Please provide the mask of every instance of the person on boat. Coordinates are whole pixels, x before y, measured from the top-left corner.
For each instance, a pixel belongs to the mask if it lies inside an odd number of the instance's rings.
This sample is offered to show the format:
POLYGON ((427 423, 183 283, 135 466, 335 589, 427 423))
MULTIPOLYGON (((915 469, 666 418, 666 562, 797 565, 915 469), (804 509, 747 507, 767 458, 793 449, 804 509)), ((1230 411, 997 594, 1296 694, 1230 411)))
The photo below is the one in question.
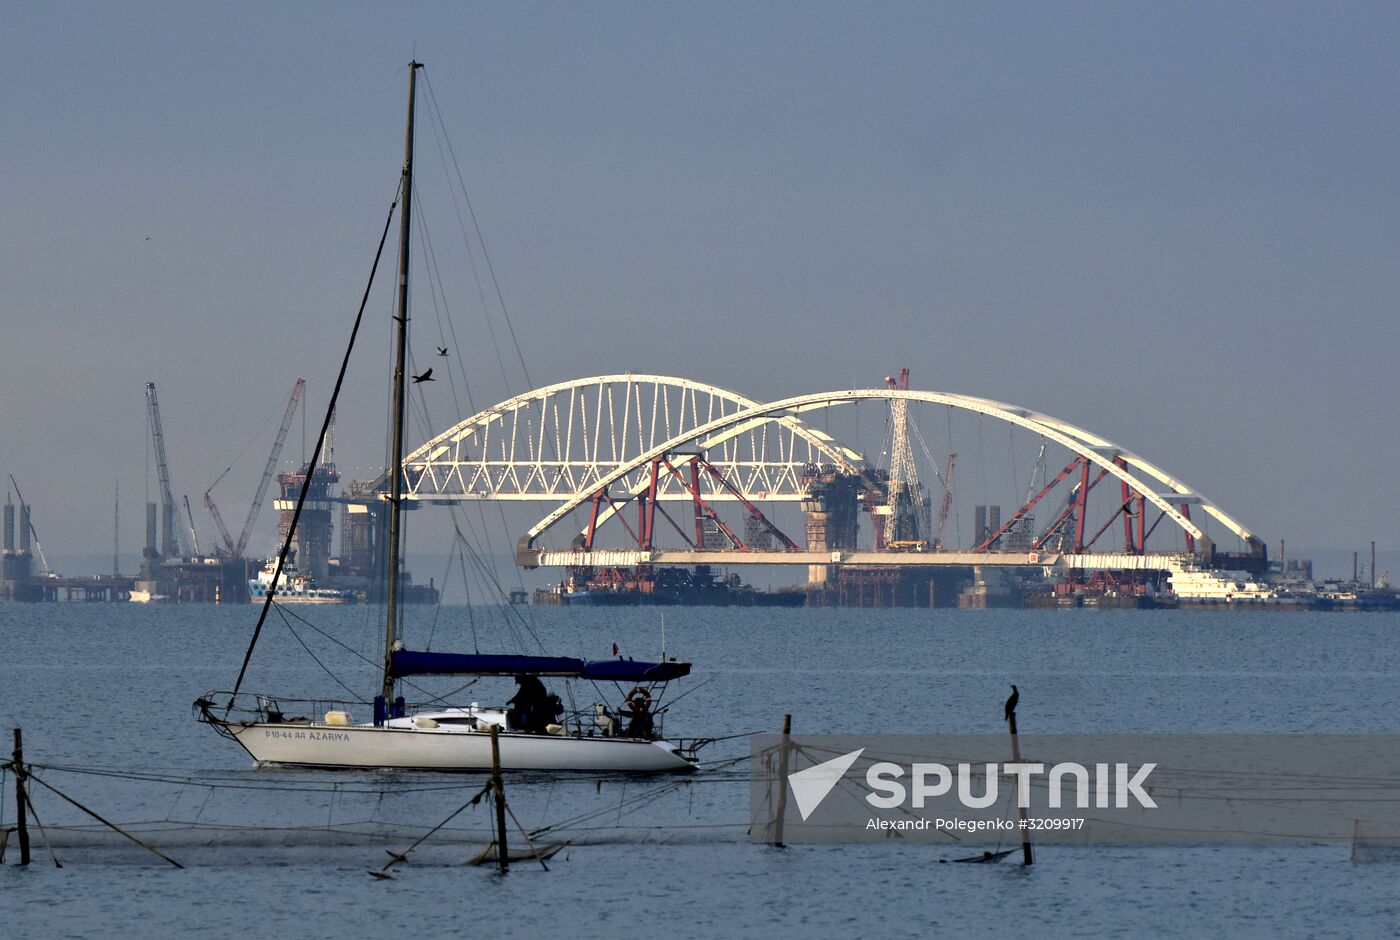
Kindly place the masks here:
POLYGON ((552 719, 550 697, 546 688, 536 675, 516 675, 515 680, 519 687, 515 695, 507 703, 510 707, 507 717, 510 727, 534 733, 543 733, 552 719))
POLYGON ((626 706, 620 713, 629 719, 625 732, 625 737, 651 739, 655 737, 654 718, 651 708, 651 693, 639 686, 627 695, 626 706))

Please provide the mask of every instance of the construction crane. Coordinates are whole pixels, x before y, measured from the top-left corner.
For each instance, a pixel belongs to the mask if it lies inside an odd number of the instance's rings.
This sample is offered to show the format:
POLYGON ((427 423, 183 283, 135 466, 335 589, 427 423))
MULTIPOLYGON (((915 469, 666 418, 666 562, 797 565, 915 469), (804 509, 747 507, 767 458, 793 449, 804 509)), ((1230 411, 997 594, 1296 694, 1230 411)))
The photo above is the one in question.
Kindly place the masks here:
POLYGON ((204 494, 204 503, 214 520, 224 544, 221 550, 227 552, 230 557, 241 557, 250 539, 253 527, 280 459, 280 454, 304 389, 304 380, 298 378, 291 394, 271 452, 242 530, 236 543, 232 538, 211 495, 212 491, 230 470, 231 466, 225 469, 204 494))
POLYGON ((150 431, 157 464, 157 472, 162 498, 162 552, 168 556, 172 547, 183 557, 191 555, 191 547, 186 542, 183 527, 176 525, 176 505, 170 485, 169 470, 165 447, 156 388, 154 382, 147 382, 146 387, 150 431))
POLYGON ((937 551, 942 550, 945 530, 951 508, 953 496, 953 477, 957 453, 949 453, 943 477, 943 494, 936 525, 933 550, 937 551))
POLYGON ((209 511, 215 523, 218 532, 223 544, 216 547, 216 552, 234 557, 234 542, 211 495, 212 490, 228 471, 231 467, 224 471, 205 493, 203 497, 204 504, 209 511))
MULTIPOLYGON (((901 398, 891 399, 891 457, 889 474, 887 504, 890 510, 885 520, 884 543, 889 548, 926 548, 927 510, 922 487, 909 442, 908 415, 908 400, 901 398)), ((903 368, 897 381, 892 377, 886 377, 886 385, 893 390, 909 390, 909 369, 903 368)))
POLYGON ((43 574, 46 576, 52 573, 43 550, 35 527, 32 522, 32 511, 27 511, 28 505, 23 498, 13 474, 9 474, 10 481, 20 504, 22 525, 27 525, 29 534, 40 559, 43 574))
POLYGON ((185 507, 192 547, 192 557, 197 557, 200 553, 194 521, 188 496, 187 494, 182 496, 185 507))

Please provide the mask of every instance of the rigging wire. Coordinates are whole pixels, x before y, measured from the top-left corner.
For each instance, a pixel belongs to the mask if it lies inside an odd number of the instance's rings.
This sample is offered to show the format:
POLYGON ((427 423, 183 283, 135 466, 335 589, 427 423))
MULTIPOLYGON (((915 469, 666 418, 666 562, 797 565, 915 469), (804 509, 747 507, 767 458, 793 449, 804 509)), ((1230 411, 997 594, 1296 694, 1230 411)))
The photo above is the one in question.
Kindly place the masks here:
MULTIPOLYGON (((546 649, 530 622, 512 605, 497 602, 516 641, 519 646, 525 646, 512 621, 518 621, 542 652, 546 649)), ((504 597, 499 581, 495 579, 494 573, 486 569, 481 563, 478 551, 455 524, 454 518, 454 527, 466 551, 471 553, 474 564, 478 566, 482 579, 488 579, 495 588, 497 598, 504 597)))
POLYGON ((327 666, 314 654, 289 621, 282 609, 282 605, 275 605, 284 625, 311 659, 334 681, 351 696, 355 696, 356 692, 347 685, 327 666))
MULTIPOLYGON (((533 388, 535 384, 530 374, 511 315, 489 254, 482 230, 443 116, 427 68, 422 68, 430 106, 429 125, 432 130, 444 172, 450 182, 448 188, 478 294, 488 332, 508 396, 514 395, 494 326, 491 308, 487 301, 473 245, 478 245, 526 387, 533 388), (476 237, 474 243, 468 232, 461 206, 464 202, 476 237), (456 185, 450 185, 454 177, 456 185), (458 191, 463 199, 458 200, 458 191)), ((454 322, 449 315, 448 325, 460 361, 460 344, 457 339, 454 322)), ((510 531, 503 506, 497 505, 503 528, 510 531)), ((525 588, 523 574, 516 568, 516 580, 521 591, 525 588)), ((485 508, 478 505, 478 513, 485 528, 485 508)), ((578 523, 578 509, 569 511, 568 517, 578 523)), ((558 460, 552 441, 546 441, 551 455, 558 460)), ((465 362, 460 363, 465 380, 465 362)))
MULTIPOLYGON (((315 624, 279 603, 274 605, 284 622, 291 618, 316 632, 328 640, 369 665, 379 667, 383 663, 356 650, 340 639, 319 627, 315 624)), ((357 694, 352 691, 352 695, 357 694)))
POLYGON ((441 597, 445 595, 447 584, 452 568, 452 563, 457 554, 458 547, 454 540, 452 548, 449 552, 443 573, 442 582, 444 591, 439 597, 439 603, 435 606, 424 650, 431 650, 434 637, 443 608, 441 597))
MULTIPOLYGON (((505 386, 507 394, 511 394, 511 384, 499 346, 472 245, 472 241, 468 235, 457 196, 457 188, 461 189, 463 199, 466 203, 501 306, 502 313, 510 330, 516 353, 528 385, 531 384, 527 368, 498 284, 485 249, 485 244, 459 167, 456 162, 455 152, 451 154, 458 187, 448 186, 453 203, 464 245, 467 250, 485 320, 505 386)), ((442 308, 446 309, 446 292, 442 285, 441 270, 425 221, 425 217, 420 213, 419 223, 419 237, 424 248, 423 255, 436 291, 433 295, 433 302, 438 315, 439 337, 446 349, 446 341, 442 327, 442 312, 437 307, 439 294, 442 299, 442 308)), ((448 134, 429 81, 429 99, 434 107, 429 123, 434 135, 445 174, 451 180, 452 173, 448 173, 448 159, 443 147, 446 140, 447 151, 451 151, 451 138, 448 134)), ((452 342, 466 389, 468 404, 474 414, 476 410, 466 372, 465 359, 462 355, 461 345, 457 338, 454 321, 449 312, 447 318, 448 329, 452 335, 452 342)), ((500 581, 494 558, 490 553, 482 553, 492 570, 494 581, 500 581)), ((503 530, 509 531, 509 525, 503 506, 497 506, 503 530)), ((487 527, 484 507, 477 505, 477 511, 484 535, 487 527)), ((452 383, 456 412, 461 413, 460 402, 456 399, 455 379, 452 383)), ((516 579, 520 589, 524 590, 523 576, 517 570, 516 579)), ((458 526, 470 528, 464 519, 458 519, 458 526)), ((426 413, 426 397, 420 388, 420 396, 423 400, 426 413)), ((449 377, 455 376, 456 372, 449 368, 449 377)), ((425 425, 431 428, 431 422, 425 421, 425 425)), ((530 434, 533 441, 533 430, 530 434)))
MULTIPOLYGON (((363 318, 389 229, 403 189, 403 180, 401 176, 388 212, 362 299, 332 393, 323 424, 309 465, 313 467, 318 463, 354 346, 363 318)), ((280 577, 314 474, 307 473, 281 550, 278 555, 272 582, 273 586, 280 583, 280 577)), ((244 678, 254 650, 276 592, 269 591, 241 666, 229 703, 230 709, 244 678)))
MULTIPOLYGON (((443 134, 452 162, 482 253, 502 314, 510 335, 527 387, 533 387, 534 383, 529 374, 514 327, 489 255, 471 200, 461 173, 460 166, 451 143, 451 137, 446 134, 446 129, 431 81, 425 67, 424 76, 429 95, 429 99, 438 122, 443 128, 443 134)), ((459 212, 459 224, 462 219, 459 212)), ((454 207, 456 202, 454 193, 454 207)))
POLYGON ((231 462, 206 490, 212 490, 232 469, 242 458, 255 441, 261 436, 272 420, 284 412, 286 406, 283 402, 274 411, 269 413, 262 423, 246 441, 231 462))
POLYGON ((933 457, 924 437, 916 421, 912 426, 915 438, 935 478, 946 488, 947 483, 937 461, 933 457))
MULTIPOLYGON (((351 701, 360 702, 355 691, 349 687, 315 656, 287 621, 288 617, 293 618, 372 667, 380 668, 382 663, 365 655, 351 647, 343 641, 282 605, 277 603, 276 608, 289 630, 310 656, 333 680, 349 693, 351 701)), ((475 679, 450 692, 437 694, 408 679, 400 679, 404 686, 428 697, 428 701, 445 702, 446 696, 453 695, 475 684, 475 679)))
MULTIPOLYGON (((489 552, 473 549, 474 565, 479 567, 497 589, 501 590, 501 580, 494 558, 489 552)), ((425 438, 430 440, 438 436, 428 413, 427 397, 420 388, 418 398, 415 404, 415 417, 420 419, 425 438)), ((464 528, 470 532, 473 528, 463 512, 455 505, 449 505, 449 509, 459 540, 467 541, 462 531, 464 528)), ((485 542, 487 527, 483 510, 478 502, 477 510, 481 521, 481 538, 485 542)), ((503 530, 509 531, 509 526, 503 508, 498 502, 503 530)), ((517 579, 523 591, 523 578, 517 573, 517 579)))
MULTIPOLYGON (((471 241, 466 232, 459 205, 456 200, 456 190, 449 186, 458 219, 458 224, 473 272, 483 313, 502 374, 507 394, 510 394, 511 384, 505 371, 504 360, 496 340, 489 309, 481 282, 471 241)), ((446 292, 442 281, 440 265, 423 216, 419 216, 419 237, 424 248, 425 264, 429 265, 430 274, 436 289, 433 300, 438 319, 439 340, 443 343, 443 348, 447 348, 447 341, 442 328, 442 313, 437 307, 439 294, 442 299, 442 307, 446 308, 446 292)), ((457 336, 455 322, 449 311, 446 319, 457 361, 455 372, 450 366, 448 372, 452 387, 456 413, 461 414, 460 403, 456 396, 455 376, 459 371, 463 381, 469 409, 475 415, 476 409, 460 341, 457 336)), ((440 134, 441 115, 438 111, 436 123, 430 121, 444 166, 446 171, 446 160, 442 151, 442 139, 446 137, 445 126, 440 134)), ((486 524, 484 507, 477 505, 477 512, 484 533, 486 524)), ((509 530, 503 507, 499 507, 503 529, 509 530)), ((420 388, 420 396, 424 401, 424 409, 426 413, 426 397, 420 388)), ((517 576, 523 590, 523 579, 517 576)), ((434 437, 430 429, 426 437, 434 437)), ((431 422, 425 421, 425 426, 431 427, 431 422)), ((494 560, 491 560, 492 569, 495 570, 494 560)), ((517 343, 517 356, 521 352, 517 343)), ((525 364, 521 356, 522 371, 525 364)), ((467 196, 463 183, 463 195, 467 196)), ((459 184, 462 179, 458 170, 459 184)), ((465 519, 459 523, 466 526, 465 519)))
MULTIPOLYGON (((417 232, 423 251, 419 252, 427 269, 431 288, 429 292, 433 307, 441 349, 448 349, 447 340, 443 326, 444 314, 450 323, 451 314, 435 249, 426 220, 426 214, 421 208, 416 218, 417 232)), ((457 389, 456 376, 460 370, 471 414, 476 412, 464 366, 461 361, 460 348, 457 348, 457 370, 450 366, 445 370, 453 400, 455 414, 461 414, 462 410, 457 389)))
POLYGON ((479 639, 476 628, 475 617, 472 601, 471 588, 467 573, 465 552, 460 550, 459 544, 458 549, 458 560, 462 576, 468 621, 472 634, 474 652, 480 653, 479 639))

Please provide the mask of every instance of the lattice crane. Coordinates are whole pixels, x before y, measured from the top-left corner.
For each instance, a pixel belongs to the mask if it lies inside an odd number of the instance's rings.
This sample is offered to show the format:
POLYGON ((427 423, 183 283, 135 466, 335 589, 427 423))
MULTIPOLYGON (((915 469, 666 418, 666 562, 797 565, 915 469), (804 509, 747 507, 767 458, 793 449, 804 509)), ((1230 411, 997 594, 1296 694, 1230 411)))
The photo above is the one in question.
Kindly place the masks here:
POLYGON ((167 543, 162 545, 162 550, 168 554, 171 547, 168 540, 174 538, 176 549, 181 556, 188 557, 191 553, 191 548, 186 539, 183 527, 176 524, 176 505, 170 485, 169 471, 156 388, 154 382, 147 382, 146 387, 149 425, 157 466, 157 473, 162 497, 163 521, 163 537, 167 543))
POLYGON ((49 566, 36 529, 33 524, 31 512, 26 510, 29 505, 24 499, 13 474, 8 474, 11 484, 19 501, 21 509, 21 525, 26 526, 40 559, 43 574, 48 575, 53 573, 49 566))
POLYGON ((295 384, 287 404, 285 412, 263 473, 238 540, 233 540, 211 495, 212 491, 229 471, 231 467, 225 469, 204 494, 204 503, 214 520, 224 544, 222 549, 232 557, 241 557, 249 541, 256 520, 277 467, 286 437, 304 389, 304 380, 299 378, 295 384))
POLYGON ((949 453, 943 478, 943 494, 936 525, 933 550, 937 551, 942 550, 946 525, 950 514, 953 496, 953 477, 957 453, 949 453))
POLYGON ((234 557, 234 542, 218 509, 212 498, 211 491, 231 468, 230 465, 203 495, 203 501, 206 508, 210 513, 223 544, 215 548, 218 553, 234 557))
MULTIPOLYGON (((890 403, 891 413, 891 458, 888 485, 888 514, 885 519, 884 544, 891 548, 926 547, 927 510, 923 490, 910 446, 908 426, 908 402, 904 399, 892 399, 890 403)), ((909 390, 909 368, 903 368, 897 381, 891 377, 886 377, 886 384, 890 389, 909 390)))

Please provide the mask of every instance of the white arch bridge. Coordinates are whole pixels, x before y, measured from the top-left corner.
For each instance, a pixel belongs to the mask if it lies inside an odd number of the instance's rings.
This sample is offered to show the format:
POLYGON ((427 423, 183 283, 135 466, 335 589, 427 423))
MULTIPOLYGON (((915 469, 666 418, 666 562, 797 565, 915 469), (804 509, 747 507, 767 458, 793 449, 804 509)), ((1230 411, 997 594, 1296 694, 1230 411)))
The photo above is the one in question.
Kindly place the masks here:
POLYGON ((732 564, 879 565, 998 565, 1120 570, 1160 569, 1193 557, 1210 562, 1216 547, 1201 525, 1212 519, 1242 542, 1247 554, 1263 554, 1263 543, 1219 506, 1146 459, 1092 432, 1026 408, 974 396, 896 388, 853 389, 813 393, 764 404, 715 386, 669 375, 621 374, 576 379, 521 394, 475 414, 421 445, 404 459, 405 498, 424 504, 500 500, 546 504, 549 511, 519 538, 516 560, 525 567, 732 564), (977 534, 973 544, 946 551, 923 540, 896 551, 857 547, 850 538, 836 545, 806 525, 805 538, 793 538, 770 517, 778 504, 799 504, 809 521, 816 512, 856 510, 821 504, 814 493, 820 481, 845 480, 842 498, 877 514, 887 497, 888 473, 805 419, 820 413, 873 401, 942 406, 1019 428, 1063 449, 1069 462, 998 529, 977 534), (1055 521, 1042 529, 1028 530, 1037 506, 1050 509, 1055 521), (1121 521, 1122 544, 1098 549, 1100 538, 1121 521), (1157 549, 1169 531, 1178 545, 1171 552, 1157 549))

